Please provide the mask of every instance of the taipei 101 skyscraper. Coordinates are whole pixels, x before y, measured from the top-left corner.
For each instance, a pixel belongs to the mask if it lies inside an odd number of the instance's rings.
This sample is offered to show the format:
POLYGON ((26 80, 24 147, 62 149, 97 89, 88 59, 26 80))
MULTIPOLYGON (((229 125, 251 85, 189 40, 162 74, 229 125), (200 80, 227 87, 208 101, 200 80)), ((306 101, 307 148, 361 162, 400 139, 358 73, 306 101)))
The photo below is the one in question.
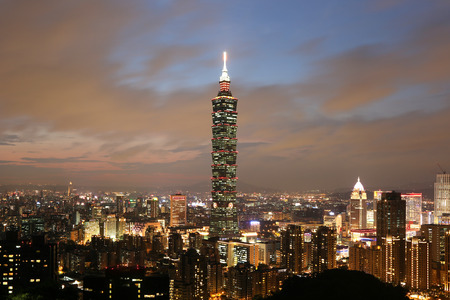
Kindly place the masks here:
POLYGON ((237 103, 238 99, 233 97, 230 88, 230 78, 226 66, 226 52, 224 52, 224 64, 221 77, 219 81, 220 87, 217 97, 212 99, 212 105, 213 109, 212 116, 212 163, 212 202, 210 222, 210 237, 217 236, 222 239, 234 238, 239 236, 236 205, 236 184, 237 180, 236 173, 236 163, 237 153, 236 149, 237 141, 236 135, 237 129, 237 103))

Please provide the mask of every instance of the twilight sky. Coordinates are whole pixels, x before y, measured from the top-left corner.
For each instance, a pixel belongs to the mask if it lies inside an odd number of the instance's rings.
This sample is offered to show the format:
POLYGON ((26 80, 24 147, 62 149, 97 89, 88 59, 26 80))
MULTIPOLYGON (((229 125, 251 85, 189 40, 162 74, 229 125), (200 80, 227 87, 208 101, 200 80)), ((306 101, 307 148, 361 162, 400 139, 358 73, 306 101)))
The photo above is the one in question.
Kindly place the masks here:
POLYGON ((238 175, 240 181, 257 186, 293 190, 353 187, 359 175, 366 187, 421 186, 434 182, 438 162, 450 172, 450 2, 446 0, 371 0, 283 1, 255 0, 238 1, 186 0, 133 0, 49 1, 0 0, 0 184, 19 183, 47 183, 66 184, 70 179, 76 185, 111 185, 147 187, 196 184, 210 181, 211 147, 211 99, 217 94, 222 65, 222 51, 228 51, 228 67, 233 95, 238 98, 238 175))

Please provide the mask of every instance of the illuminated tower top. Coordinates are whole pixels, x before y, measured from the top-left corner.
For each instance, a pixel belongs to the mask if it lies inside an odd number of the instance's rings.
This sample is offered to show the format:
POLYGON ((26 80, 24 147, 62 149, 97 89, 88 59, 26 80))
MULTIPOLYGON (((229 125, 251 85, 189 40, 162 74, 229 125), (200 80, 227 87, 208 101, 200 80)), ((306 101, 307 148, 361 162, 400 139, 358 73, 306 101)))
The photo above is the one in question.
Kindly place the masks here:
POLYGON ((354 187, 353 191, 357 191, 364 192, 364 188, 361 182, 360 183, 360 179, 358 176, 358 180, 354 187))
POLYGON ((227 54, 226 52, 223 52, 223 59, 224 63, 221 76, 220 77, 219 82, 220 86, 220 90, 221 92, 225 92, 229 91, 230 83, 230 78, 228 74, 228 71, 226 66, 227 54))

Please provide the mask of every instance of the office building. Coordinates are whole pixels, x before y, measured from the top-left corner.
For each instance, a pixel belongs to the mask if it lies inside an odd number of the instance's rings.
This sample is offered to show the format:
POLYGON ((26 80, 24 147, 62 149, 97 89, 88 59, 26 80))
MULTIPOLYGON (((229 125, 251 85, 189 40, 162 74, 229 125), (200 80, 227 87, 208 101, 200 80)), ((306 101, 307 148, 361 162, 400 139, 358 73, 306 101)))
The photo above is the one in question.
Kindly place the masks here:
POLYGON ((351 194, 350 205, 350 229, 363 229, 367 228, 367 195, 361 182, 358 176, 358 180, 355 185, 351 194))
POLYGON ((159 201, 158 197, 152 197, 151 199, 147 199, 147 215, 151 218, 155 219, 159 217, 159 201))
POLYGON ((179 254, 182 252, 183 248, 183 242, 181 234, 179 233, 174 232, 169 235, 168 242, 168 253, 169 257, 174 258, 178 258, 179 254))
POLYGON ((406 228, 406 201, 402 199, 401 194, 396 192, 384 192, 377 204, 377 227, 376 231, 377 239, 377 245, 382 246, 382 261, 383 265, 382 270, 382 279, 387 282, 398 284, 404 280, 405 270, 405 250, 406 228))
POLYGON ((175 195, 171 195, 170 198, 170 225, 171 227, 184 226, 186 225, 187 215, 187 199, 186 195, 177 194, 175 195))
POLYGON ((406 203, 406 223, 411 230, 416 229, 420 229, 420 225, 422 224, 421 216, 422 212, 422 193, 402 193, 401 197, 406 203))
POLYGON ((235 266, 238 264, 249 263, 256 266, 259 264, 259 245, 254 243, 248 243, 236 241, 227 241, 219 240, 217 243, 217 247, 219 258, 219 263, 225 264, 229 267, 235 266))
POLYGON ((125 196, 123 194, 119 194, 117 195, 116 196, 116 206, 117 214, 118 216, 122 216, 125 211, 125 196))
POLYGON ((224 53, 224 64, 219 83, 220 87, 217 97, 212 99, 212 105, 213 109, 212 116, 212 163, 212 201, 210 221, 210 236, 217 236, 221 238, 234 238, 239 236, 239 231, 237 219, 236 202, 236 185, 237 179, 236 175, 237 141, 236 135, 237 129, 237 103, 238 99, 232 96, 230 89, 230 78, 226 66, 226 53, 224 53))
POLYGON ((435 216, 437 223, 441 223, 442 217, 443 215, 448 214, 450 215, 450 174, 444 172, 441 174, 437 174, 436 179, 434 186, 434 196, 435 212, 435 216))
POLYGON ((379 191, 374 191, 373 194, 374 194, 372 203, 373 217, 373 224, 372 228, 376 228, 377 226, 377 202, 381 200, 382 196, 383 193, 387 193, 389 191, 385 191, 377 190, 379 191))
POLYGON ((377 201, 377 226, 376 230, 377 236, 377 245, 381 245, 382 239, 388 235, 402 239, 404 242, 406 235, 406 201, 401 199, 401 194, 396 192, 384 192, 381 197, 381 200, 377 201))

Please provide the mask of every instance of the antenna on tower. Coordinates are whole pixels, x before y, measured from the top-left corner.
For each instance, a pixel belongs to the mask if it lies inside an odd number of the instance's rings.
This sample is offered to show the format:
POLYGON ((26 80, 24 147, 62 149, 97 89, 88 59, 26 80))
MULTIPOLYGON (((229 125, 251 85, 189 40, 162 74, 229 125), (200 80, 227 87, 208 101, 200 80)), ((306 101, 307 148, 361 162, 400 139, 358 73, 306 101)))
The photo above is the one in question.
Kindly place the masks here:
POLYGON ((437 164, 438 166, 444 175, 445 173, 446 175, 446 172, 441 166, 438 162, 437 164))
POLYGON ((227 53, 225 50, 223 53, 223 60, 224 62, 223 71, 227 71, 226 65, 227 57, 227 53))

